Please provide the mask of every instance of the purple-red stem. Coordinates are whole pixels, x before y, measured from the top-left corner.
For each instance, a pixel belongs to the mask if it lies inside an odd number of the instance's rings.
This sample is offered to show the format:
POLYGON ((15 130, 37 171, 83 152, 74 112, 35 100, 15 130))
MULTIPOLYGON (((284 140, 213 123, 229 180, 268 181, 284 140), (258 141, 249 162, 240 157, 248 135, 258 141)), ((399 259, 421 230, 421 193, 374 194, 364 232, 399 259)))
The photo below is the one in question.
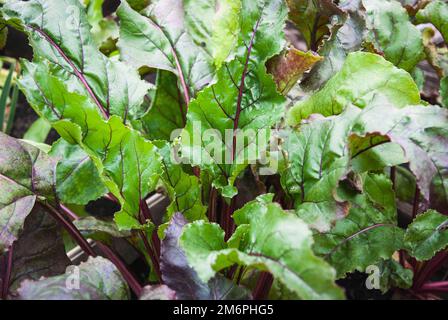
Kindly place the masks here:
POLYGON ((256 300, 262 300, 267 298, 273 282, 273 277, 270 273, 266 272, 262 272, 260 275, 255 288, 253 292, 253 299, 256 300))
POLYGON ((232 234, 233 233, 234 225, 232 217, 233 212, 234 212, 235 201, 236 197, 233 197, 228 205, 226 203, 225 207, 226 207, 224 220, 225 240, 228 240, 232 234))
POLYGON ((448 292, 448 281, 442 281, 438 282, 434 282, 426 283, 417 291, 430 291, 435 292, 433 291, 442 292, 448 292))
POLYGON ((417 185, 416 186, 413 202, 412 218, 414 219, 417 216, 419 207, 419 203, 420 191, 417 185))
MULTIPOLYGON (((156 273, 162 283, 162 277, 161 277, 159 257, 160 255, 160 240, 155 229, 151 236, 152 247, 149 242, 144 232, 140 230, 139 234, 150 257, 154 268, 156 273)), ((142 217, 146 220, 155 221, 145 201, 141 199, 140 204, 140 210, 142 217)), ((145 221, 141 221, 142 225, 145 221)))
POLYGON ((12 244, 9 249, 7 256, 5 272, 3 277, 2 292, 2 299, 6 299, 9 291, 10 280, 11 276, 13 259, 14 248, 14 244, 12 244))
POLYGON ((438 253, 436 256, 425 264, 417 275, 416 274, 416 279, 414 283, 414 289, 420 289, 434 274, 436 272, 442 267, 444 263, 448 258, 448 252, 444 252, 438 253))
POLYGON ((256 33, 259 25, 260 20, 258 20, 254 28, 247 51, 245 63, 242 74, 240 82, 238 95, 236 109, 236 113, 234 119, 233 133, 232 150, 232 160, 235 161, 236 143, 236 131, 238 128, 239 120, 242 107, 241 107, 243 95, 245 84, 245 79, 247 72, 251 52, 256 33))
POLYGON ((216 205, 217 195, 217 191, 216 189, 212 187, 210 191, 208 214, 209 221, 211 222, 215 222, 217 221, 216 212, 216 205))
MULTIPOLYGON (((56 221, 60 223, 84 251, 84 252, 95 258, 96 254, 88 242, 83 236, 78 229, 74 226, 72 222, 63 217, 59 212, 59 211, 54 208, 48 204, 43 204, 44 207, 56 221)), ((65 211, 62 207, 61 209, 65 211)))
MULTIPOLYGON (((126 281, 133 292, 139 297, 143 290, 142 286, 139 283, 134 276, 133 276, 125 265, 115 252, 107 246, 102 243, 98 241, 96 243, 98 247, 107 258, 114 263, 114 264, 123 276, 126 281)), ((76 220, 80 218, 77 215, 64 205, 60 204, 60 207, 63 211, 71 220, 76 220)))
POLYGON ((160 281, 162 284, 162 277, 160 269, 160 265, 158 257, 159 256, 155 254, 155 251, 151 246, 144 232, 140 230, 138 232, 140 237, 144 244, 145 248, 147 252, 150 257, 154 270, 160 281))

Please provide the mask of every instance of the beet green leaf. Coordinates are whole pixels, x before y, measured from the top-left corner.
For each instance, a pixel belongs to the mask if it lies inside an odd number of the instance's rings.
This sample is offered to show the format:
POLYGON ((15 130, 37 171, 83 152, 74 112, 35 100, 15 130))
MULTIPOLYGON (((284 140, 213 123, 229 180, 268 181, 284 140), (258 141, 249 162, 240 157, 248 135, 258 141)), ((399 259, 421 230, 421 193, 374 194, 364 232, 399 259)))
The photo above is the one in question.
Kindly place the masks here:
POLYGON ((311 249, 313 241, 311 232, 303 221, 292 214, 284 211, 277 204, 271 203, 272 195, 264 195, 247 204, 241 209, 235 212, 234 219, 239 227, 228 243, 224 242, 224 231, 216 224, 197 221, 186 226, 180 238, 180 243, 187 256, 188 261, 203 281, 209 281, 218 271, 236 264, 271 272, 275 278, 282 282, 297 298, 308 299, 339 299, 343 297, 342 292, 334 283, 335 274, 333 269, 321 259, 315 256, 311 249))
POLYGON ((37 199, 44 201, 54 202, 55 198, 54 188, 56 161, 39 149, 26 143, 8 136, 0 132, 0 190, 3 190, 0 194, 0 253, 7 251, 9 247, 17 238, 23 227, 26 218, 32 210, 37 199))

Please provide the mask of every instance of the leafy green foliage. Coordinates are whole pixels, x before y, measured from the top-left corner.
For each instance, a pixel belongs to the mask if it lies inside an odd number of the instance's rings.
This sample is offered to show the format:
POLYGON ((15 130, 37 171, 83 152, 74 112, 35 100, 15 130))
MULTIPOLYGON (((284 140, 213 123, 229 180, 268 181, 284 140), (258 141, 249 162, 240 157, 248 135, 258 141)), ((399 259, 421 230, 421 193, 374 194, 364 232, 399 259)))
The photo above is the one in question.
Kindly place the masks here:
POLYGON ((164 282, 169 286, 176 291, 176 295, 178 299, 221 300, 247 299, 251 294, 242 287, 237 286, 223 276, 219 275, 215 276, 207 282, 202 281, 196 271, 189 266, 184 252, 179 245, 179 239, 185 226, 188 222, 180 213, 176 213, 173 217, 166 231, 166 235, 162 243, 161 265, 164 282))
POLYGON ((116 13, 120 19, 120 39, 118 44, 122 58, 138 68, 145 66, 170 71, 177 75, 182 85, 182 90, 186 98, 194 94, 205 85, 210 82, 213 77, 213 64, 201 46, 196 45, 190 35, 185 32, 186 21, 184 13, 183 2, 179 0, 171 0, 167 1, 154 1, 152 5, 143 10, 141 14, 135 11, 124 0, 116 13))
POLYGON ((405 244, 411 255, 420 260, 428 260, 436 254, 439 251, 445 248, 448 244, 448 218, 433 210, 430 210, 417 216, 406 231, 405 238, 405 244))
POLYGON ((448 5, 446 2, 439 0, 435 0, 428 4, 423 10, 419 10, 416 16, 418 23, 426 23, 428 22, 433 24, 441 33, 447 42, 448 36, 448 27, 446 23, 448 16, 448 5))
POLYGON ((114 265, 109 261, 101 257, 89 258, 86 262, 79 264, 79 280, 80 288, 76 290, 71 289, 67 287, 68 277, 74 273, 68 266, 66 273, 61 275, 42 279, 37 281, 25 280, 18 290, 19 295, 21 299, 44 300, 52 299, 57 300, 77 300, 81 299, 90 300, 120 300, 127 299, 129 295, 128 289, 124 280, 114 265))
POLYGON ((313 113, 319 113, 325 116, 333 115, 341 113, 348 105, 352 104, 360 108, 379 103, 388 103, 397 108, 420 103, 420 97, 418 89, 411 77, 408 73, 395 67, 392 63, 386 61, 379 56, 374 54, 357 52, 349 54, 341 70, 325 84, 323 88, 308 98, 296 104, 290 111, 288 115, 288 120, 290 124, 298 124, 300 120, 306 118, 313 113))
POLYGON ((332 282, 334 278, 334 271, 322 260, 314 256, 311 249, 312 241, 311 232, 303 221, 292 215, 285 212, 277 205, 270 202, 270 195, 260 197, 234 213, 234 218, 239 228, 227 243, 224 242, 224 233, 217 224, 212 224, 199 221, 186 226, 180 240, 181 245, 185 252, 189 262, 198 273, 200 278, 205 281, 209 280, 218 271, 230 266, 235 263, 269 271, 283 283, 287 288, 295 293, 296 297, 304 299, 333 299, 342 297, 342 292, 332 282))
POLYGON ((60 140, 53 144, 50 155, 61 160, 57 164, 56 175, 56 189, 59 199, 65 203, 80 204, 87 204, 90 200, 95 200, 105 194, 107 190, 100 178, 98 171, 91 159, 78 145, 71 145, 64 140, 60 140))
POLYGON ((295 23, 305 39, 310 49, 315 50, 326 34, 329 33, 328 26, 330 23, 333 16, 342 15, 342 10, 331 1, 329 0, 314 0, 310 1, 306 0, 287 0, 288 5, 290 10, 289 15, 290 19, 295 23))
MULTIPOLYGON (((182 133, 182 155, 190 163, 212 174, 214 187, 221 190, 224 196, 230 198, 235 195, 236 191, 232 185, 238 174, 246 167, 248 163, 256 161, 265 147, 262 143, 256 144, 259 138, 246 132, 256 132, 260 129, 268 129, 280 119, 284 106, 284 98, 277 92, 276 87, 272 79, 266 72, 265 63, 271 57, 280 52, 285 42, 282 36, 287 10, 282 1, 243 1, 241 12, 241 25, 234 59, 228 63, 217 72, 217 79, 216 83, 206 88, 190 103, 187 115, 187 123, 185 129, 182 133), (256 149, 252 157, 248 156, 248 145, 254 145, 256 149), (216 150, 210 150, 210 146, 205 146, 213 141, 216 150), (204 137, 201 141, 194 139, 194 135, 200 135, 204 137)), ((268 137, 268 131, 264 137, 268 137)))
POLYGON ((421 34, 417 28, 411 23, 406 11, 397 0, 363 0, 363 4, 366 10, 369 34, 376 49, 384 53, 385 58, 397 66, 410 72, 423 57, 423 46, 421 34))
POLYGON ((142 115, 141 104, 149 86, 139 78, 136 72, 121 62, 106 58, 97 48, 90 33, 90 29, 85 12, 80 2, 75 0, 64 0, 53 3, 49 6, 43 6, 41 2, 36 0, 27 2, 17 1, 9 1, 3 8, 4 17, 11 25, 17 25, 29 35, 30 43, 33 47, 36 57, 43 58, 50 62, 52 70, 56 73, 74 90, 89 97, 94 104, 102 111, 103 115, 112 114, 121 116, 124 120, 136 118, 142 115), (65 21, 65 34, 60 33, 61 28, 60 21, 65 21), (121 76, 126 73, 126 77, 121 76))
POLYGON ((330 231, 316 235, 314 250, 332 264, 337 271, 338 277, 343 277, 346 273, 356 270, 364 272, 368 266, 391 257, 394 252, 402 247, 404 233, 397 225, 397 219, 395 201, 390 180, 382 175, 365 174, 361 177, 362 193, 351 190, 345 190, 341 197, 351 203, 351 207, 348 216, 344 219, 337 221, 335 225, 330 231))
POLYGON ((411 287, 413 279, 413 274, 412 270, 404 268, 403 266, 393 259, 381 261, 378 265, 380 269, 380 288, 383 293, 387 292, 392 288, 398 288, 407 289, 411 287))
POLYGON ((22 60, 20 69, 13 61, 8 70, 1 69, 0 128, 11 133, 19 88, 40 118, 20 141, 0 133, 0 297, 28 299, 129 299, 129 288, 139 300, 182 299, 341 299, 352 296, 353 279, 351 273, 379 271, 377 284, 383 293, 400 288, 399 294, 433 298, 447 290, 440 273, 447 256, 448 160, 447 61, 446 1, 346 0, 123 0, 115 13, 104 9, 108 0, 10 0, 0 8, 0 28, 7 25, 25 33, 33 50, 33 61, 22 60), (80 266, 80 290, 69 290, 65 283, 72 274, 66 252, 73 247, 74 240, 90 258, 80 266), (61 138, 51 145, 44 144, 51 126, 61 138), (102 203, 118 208, 102 215, 102 203), (133 270, 134 265, 150 265, 145 272, 133 270), (148 274, 145 280, 135 274, 148 274))
POLYGON ((54 201, 55 197, 54 190, 54 181, 56 162, 40 150, 28 144, 10 137, 0 132, 0 189, 4 191, 0 194, 0 253, 6 251, 17 238, 24 225, 24 221, 31 211, 37 198, 49 201, 54 201))

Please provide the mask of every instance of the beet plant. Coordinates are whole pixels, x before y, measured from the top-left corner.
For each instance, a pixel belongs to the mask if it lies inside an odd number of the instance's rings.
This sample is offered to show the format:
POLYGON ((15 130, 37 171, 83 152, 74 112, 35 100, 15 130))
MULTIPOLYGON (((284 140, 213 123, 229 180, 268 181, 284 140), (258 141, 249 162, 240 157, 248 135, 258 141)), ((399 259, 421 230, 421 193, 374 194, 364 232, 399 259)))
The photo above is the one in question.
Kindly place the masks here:
POLYGON ((448 291, 446 272, 448 236, 448 72, 447 37, 448 4, 444 1, 408 0, 180 0, 122 1, 114 14, 103 16, 101 0, 8 0, 1 7, 1 23, 26 34, 33 51, 33 61, 21 59, 21 74, 15 81, 33 110, 61 136, 51 145, 15 138, 0 132, 0 294, 3 299, 338 299, 357 298, 354 286, 375 290, 389 298, 445 298, 448 291), (86 214, 84 207, 100 199, 113 203, 119 210, 104 217, 86 214), (120 238, 143 260, 144 271, 137 271, 114 244, 120 238), (86 261, 76 264, 67 252, 72 241, 84 251, 86 261), (157 193, 170 201, 162 210, 153 208, 148 198, 157 193), (435 75, 436 90, 428 90, 428 69, 435 75))

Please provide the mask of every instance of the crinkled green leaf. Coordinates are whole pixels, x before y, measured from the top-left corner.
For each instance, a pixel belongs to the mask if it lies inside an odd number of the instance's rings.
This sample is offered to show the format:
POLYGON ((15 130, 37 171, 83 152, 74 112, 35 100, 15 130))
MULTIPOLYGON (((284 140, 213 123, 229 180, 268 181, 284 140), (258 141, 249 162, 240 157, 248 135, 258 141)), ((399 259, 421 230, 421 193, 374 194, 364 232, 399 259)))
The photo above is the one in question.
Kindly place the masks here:
POLYGON ((236 285, 230 280, 221 275, 217 275, 207 282, 202 281, 194 269, 189 266, 184 252, 179 245, 179 239, 185 226, 188 222, 179 212, 173 215, 168 227, 165 232, 166 235, 161 244, 161 269, 164 282, 172 289, 176 291, 177 299, 222 300, 249 299, 251 293, 245 288, 236 285))
POLYGON ((318 50, 318 54, 325 58, 319 62, 315 66, 304 78, 301 82, 301 88, 309 91, 313 91, 320 88, 337 72, 341 69, 348 54, 361 49, 366 33, 365 10, 362 4, 361 0, 348 0, 339 5, 340 9, 344 11, 345 14, 333 20, 329 26, 331 33, 328 39, 326 39, 318 50))
POLYGON ((288 120, 289 124, 299 124, 301 119, 307 118, 310 114, 317 113, 327 116, 341 113, 348 105, 352 104, 361 108, 367 107, 368 105, 380 103, 387 103, 396 108, 400 108, 410 105, 418 104, 420 101, 420 96, 419 91, 411 76, 405 71, 397 68, 391 63, 385 60, 379 55, 369 53, 357 52, 349 54, 341 70, 327 82, 323 88, 308 98, 299 102, 289 111, 288 120))
POLYGON ((24 222, 34 206, 36 199, 51 201, 55 200, 54 188, 56 161, 39 149, 19 140, 17 140, 0 132, 0 189, 2 192, 0 194, 0 253, 7 251, 9 247, 17 238, 23 227, 24 222))
POLYGON ((213 64, 210 58, 202 47, 195 44, 191 36, 186 31, 186 26, 184 5, 182 0, 156 0, 140 14, 134 10, 123 0, 117 12, 120 22, 120 38, 118 44, 121 56, 125 61, 138 68, 145 66, 169 71, 177 75, 182 85, 182 89, 186 95, 191 96, 212 80, 214 71, 213 64))
POLYGON ((328 26, 331 22, 331 18, 335 15, 342 15, 343 12, 331 0, 286 0, 289 7, 289 18, 294 22, 306 41, 308 46, 311 50, 315 50, 323 39, 329 32, 328 26))
POLYGON ((407 13, 400 3, 395 0, 362 0, 364 6, 366 10, 366 15, 367 27, 369 31, 368 39, 372 41, 375 47, 378 51, 383 52, 386 59, 395 65, 410 72, 423 57, 423 46, 421 33, 410 21, 407 13))
POLYGON ((261 157, 260 153, 264 151, 270 134, 268 129, 281 118, 285 100, 277 91, 271 76, 266 73, 265 63, 267 59, 280 52, 284 47, 283 30, 287 10, 282 0, 249 1, 245 0, 242 5, 241 14, 241 25, 235 59, 224 65, 217 73, 217 82, 201 91, 197 98, 190 103, 187 115, 187 124, 182 134, 182 156, 188 162, 209 172, 213 178, 213 185, 222 192, 225 197, 232 197, 236 192, 233 184, 236 177, 249 163, 253 163, 261 157), (258 129, 265 129, 264 133, 258 129))
POLYGON ((248 267, 270 272, 290 290, 294 293, 296 298, 307 299, 343 299, 343 293, 334 283, 334 270, 322 260, 314 255, 311 249, 313 241, 311 232, 303 221, 295 216, 282 210, 278 204, 268 203, 268 196, 262 196, 234 213, 234 217, 237 224, 247 230, 246 239, 238 249, 232 245, 232 239, 228 244, 224 242, 224 231, 216 224, 199 221, 186 225, 179 242, 184 250, 190 264, 196 271, 203 281, 207 281, 219 271, 234 264, 244 265, 248 267))
POLYGON ((64 273, 66 268, 70 263, 69 257, 67 257, 60 227, 54 219, 40 207, 35 207, 25 221, 23 230, 20 234, 19 238, 14 244, 12 270, 10 281, 10 292, 14 292, 24 279, 38 280, 42 277, 46 277, 58 275, 64 273))
POLYGON ((347 146, 348 137, 353 121, 359 112, 355 107, 338 117, 311 121, 310 123, 302 125, 299 130, 289 134, 284 147, 288 154, 289 167, 282 173, 282 182, 287 192, 294 200, 298 215, 314 228, 320 231, 328 231, 335 220, 343 218, 347 214, 348 204, 334 200, 335 192, 339 182, 348 173, 350 156, 347 146))
POLYGON ((159 157, 153 144, 145 139, 136 131, 124 125, 123 120, 116 116, 112 116, 109 120, 105 121, 96 107, 87 97, 75 92, 70 92, 66 86, 57 77, 53 76, 44 62, 36 63, 23 62, 24 76, 20 82, 20 87, 27 97, 29 102, 39 115, 45 117, 67 142, 80 145, 89 156, 95 164, 106 186, 120 202, 122 206, 121 211, 114 216, 120 228, 128 229, 141 227, 138 220, 140 209, 140 203, 149 192, 153 190, 161 172, 161 166, 159 157))
POLYGON ((435 106, 412 106, 399 109, 386 105, 380 105, 371 107, 363 111, 353 127, 353 134, 350 139, 351 157, 355 158, 364 152, 389 141, 399 144, 403 150, 411 170, 415 176, 421 192, 426 199, 430 199, 430 186, 434 177, 446 175, 446 168, 448 167, 446 145, 447 138, 448 110, 435 106))
POLYGON ((383 259, 389 259, 396 250, 402 248, 404 232, 397 225, 397 218, 394 194, 391 181, 383 175, 366 174, 362 175, 362 193, 346 192, 340 197, 350 202, 351 206, 348 216, 336 222, 335 226, 328 232, 315 235, 314 251, 319 255, 324 257, 336 270, 339 278, 344 277, 345 273, 357 270, 365 273, 367 267, 377 263, 383 259))
POLYGON ((398 262, 392 259, 380 261, 377 265, 380 270, 380 288, 383 293, 385 293, 393 288, 397 288, 408 289, 412 286, 413 282, 413 271, 409 269, 405 268, 398 262))
POLYGON ((448 39, 448 26, 447 22, 448 18, 448 5, 445 1, 439 0, 435 0, 430 2, 427 6, 417 12, 416 19, 418 23, 432 23, 440 32, 443 36, 446 42, 448 39))
POLYGON ((200 219, 206 219, 206 215, 207 207, 202 204, 202 189, 199 180, 195 175, 186 173, 183 169, 181 164, 174 163, 172 158, 174 150, 172 145, 168 143, 163 143, 163 145, 159 146, 159 151, 162 157, 162 167, 164 171, 161 177, 171 200, 171 203, 167 209, 167 219, 171 218, 175 212, 181 213, 189 221, 194 221, 200 219))
POLYGON ((90 201, 95 200, 108 192, 102 180, 95 165, 87 153, 78 145, 72 145, 62 139, 53 144, 50 155, 59 160, 56 171, 56 191, 59 199, 64 203, 84 205, 90 201))
POLYGON ((50 61, 53 68, 57 70, 60 77, 69 83, 72 91, 88 96, 92 102, 106 114, 118 115, 124 119, 133 119, 138 118, 145 112, 141 108, 144 96, 150 85, 141 80, 137 72, 125 64, 119 61, 114 61, 104 56, 98 49, 91 34, 85 10, 79 0, 67 0, 53 1, 33 0, 28 2, 13 0, 5 4, 2 11, 6 21, 11 25, 23 30, 28 34, 30 43, 34 50, 35 58, 42 57, 50 61))
POLYGON ((433 210, 428 211, 418 215, 408 227, 405 234, 405 245, 410 254, 418 260, 423 261, 431 259, 436 253, 445 248, 448 244, 448 217, 433 210))
POLYGON ((129 299, 129 290, 126 283, 118 270, 113 263, 106 259, 101 257, 94 258, 90 257, 87 261, 82 263, 78 266, 69 266, 65 274, 57 276, 42 279, 37 281, 25 280, 18 290, 19 298, 25 300, 124 300, 129 299), (76 285, 76 275, 79 275, 79 288, 71 288, 66 284, 76 285))
POLYGON ((237 39, 240 21, 239 15, 241 7, 241 0, 186 0, 184 3, 186 18, 186 27, 196 44, 204 49, 213 59, 215 65, 218 69, 228 57, 237 43, 237 39))

